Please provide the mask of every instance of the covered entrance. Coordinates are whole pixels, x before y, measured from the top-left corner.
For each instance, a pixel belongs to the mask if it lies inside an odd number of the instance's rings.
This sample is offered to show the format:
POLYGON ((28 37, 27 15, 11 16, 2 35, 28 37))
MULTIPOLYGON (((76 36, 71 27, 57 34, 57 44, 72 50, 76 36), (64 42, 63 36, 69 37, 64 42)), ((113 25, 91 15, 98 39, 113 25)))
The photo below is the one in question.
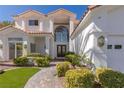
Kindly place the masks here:
POLYGON ((9 42, 9 59, 13 59, 17 57, 19 57, 23 55, 23 46, 22 42, 9 42))
POLYGON ((57 45, 57 57, 64 57, 66 52, 66 45, 57 45))

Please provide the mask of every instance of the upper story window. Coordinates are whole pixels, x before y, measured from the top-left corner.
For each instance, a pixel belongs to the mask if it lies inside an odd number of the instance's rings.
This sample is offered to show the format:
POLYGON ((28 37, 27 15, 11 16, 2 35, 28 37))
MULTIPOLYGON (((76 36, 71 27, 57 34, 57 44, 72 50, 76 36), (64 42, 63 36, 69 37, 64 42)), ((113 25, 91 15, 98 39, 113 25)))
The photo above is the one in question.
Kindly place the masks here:
POLYGON ((39 25, 38 20, 29 20, 29 26, 38 26, 39 25))
POLYGON ((55 41, 58 42, 68 42, 69 40, 69 33, 67 28, 63 26, 60 26, 56 28, 55 33, 55 41))

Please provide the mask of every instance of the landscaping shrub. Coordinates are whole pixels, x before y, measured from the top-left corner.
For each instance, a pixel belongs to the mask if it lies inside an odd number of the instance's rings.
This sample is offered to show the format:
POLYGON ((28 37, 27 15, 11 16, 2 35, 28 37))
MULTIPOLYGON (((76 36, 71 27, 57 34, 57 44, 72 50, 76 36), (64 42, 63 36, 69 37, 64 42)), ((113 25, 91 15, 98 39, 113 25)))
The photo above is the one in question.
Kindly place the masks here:
POLYGON ((58 63, 56 66, 57 74, 59 77, 64 76, 65 76, 65 73, 68 72, 66 71, 70 69, 70 62, 65 62, 61 63, 58 63))
POLYGON ((94 79, 95 79, 93 74, 89 69, 83 68, 84 69, 80 69, 68 70, 65 75, 65 82, 66 82, 65 86, 69 88, 92 88, 94 84, 94 79))
POLYGON ((0 74, 3 74, 4 72, 5 71, 1 69, 0 72, 0 74))
POLYGON ((46 57, 39 57, 35 58, 35 60, 38 66, 41 67, 48 67, 50 64, 50 62, 48 58, 46 57))
POLYGON ((73 67, 81 65, 80 64, 81 57, 79 55, 73 54, 69 54, 65 56, 70 63, 71 61, 71 63, 73 67))
POLYGON ((124 87, 124 74, 120 72, 114 71, 110 69, 106 68, 99 68, 97 69, 96 70, 96 76, 98 81, 103 87, 110 88, 120 88, 124 87))
POLYGON ((74 52, 73 52, 68 52, 64 55, 75 54, 74 52))
POLYGON ((41 57, 43 56, 39 53, 30 53, 32 54, 28 54, 27 57, 41 57))
POLYGON ((47 55, 42 56, 45 57, 50 61, 52 60, 51 56, 47 55))
POLYGON ((19 66, 24 66, 28 65, 28 58, 26 57, 18 57, 14 59, 14 64, 15 64, 19 66))

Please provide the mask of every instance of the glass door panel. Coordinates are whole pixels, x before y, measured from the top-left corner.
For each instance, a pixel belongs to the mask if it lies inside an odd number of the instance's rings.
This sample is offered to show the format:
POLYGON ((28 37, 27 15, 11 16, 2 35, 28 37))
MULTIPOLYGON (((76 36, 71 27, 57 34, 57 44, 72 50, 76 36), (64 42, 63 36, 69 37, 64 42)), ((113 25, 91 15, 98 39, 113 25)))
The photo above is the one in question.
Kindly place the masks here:
POLYGON ((66 52, 66 45, 62 45, 61 49, 62 48, 61 50, 62 52, 62 57, 64 57, 66 52))
POLYGON ((15 57, 15 43, 9 43, 9 59, 14 59, 15 57))
POLYGON ((64 57, 66 52, 66 45, 57 45, 57 57, 64 57))
POLYGON ((23 44, 21 43, 16 43, 16 57, 18 57, 22 56, 23 52, 22 54, 23 47, 23 44))

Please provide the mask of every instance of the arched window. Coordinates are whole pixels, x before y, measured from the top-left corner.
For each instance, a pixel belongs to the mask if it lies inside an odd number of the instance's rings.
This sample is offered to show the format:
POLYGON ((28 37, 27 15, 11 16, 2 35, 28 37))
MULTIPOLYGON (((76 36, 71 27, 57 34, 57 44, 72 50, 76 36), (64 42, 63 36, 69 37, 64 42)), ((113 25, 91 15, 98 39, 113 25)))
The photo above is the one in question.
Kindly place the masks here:
POLYGON ((60 26, 56 28, 55 33, 55 41, 58 42, 68 42, 69 40, 69 33, 67 28, 63 26, 60 26))

